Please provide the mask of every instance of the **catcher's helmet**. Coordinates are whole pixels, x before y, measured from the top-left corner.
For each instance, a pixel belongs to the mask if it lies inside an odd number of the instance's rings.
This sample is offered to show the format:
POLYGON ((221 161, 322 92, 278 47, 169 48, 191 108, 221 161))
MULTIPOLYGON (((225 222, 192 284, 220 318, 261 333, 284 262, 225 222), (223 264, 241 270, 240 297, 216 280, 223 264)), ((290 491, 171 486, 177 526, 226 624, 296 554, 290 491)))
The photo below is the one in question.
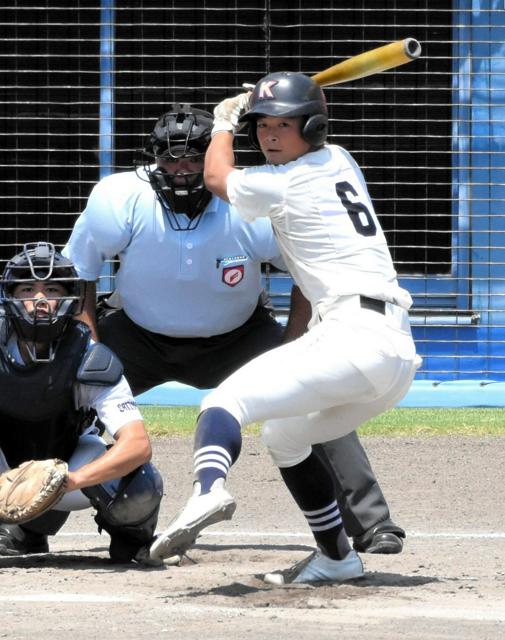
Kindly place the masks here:
POLYGON ((203 157, 210 142, 213 119, 212 114, 203 110, 194 108, 187 104, 174 104, 170 111, 160 117, 143 150, 145 158, 144 168, 150 183, 166 212, 172 228, 176 230, 186 230, 195 228, 212 195, 204 186, 203 171, 175 175, 170 175, 160 167, 152 168, 151 161, 159 159, 178 159, 197 156, 203 157), (175 214, 186 214, 190 220, 185 227, 175 214))
POLYGON ((293 72, 276 72, 267 75, 256 84, 250 98, 249 109, 240 119, 240 121, 249 123, 249 137, 252 144, 257 148, 258 144, 255 122, 261 115, 280 117, 306 116, 301 132, 303 139, 314 147, 319 147, 323 145, 326 139, 328 131, 328 118, 326 100, 320 86, 309 77, 301 73, 293 72))
MULTIPOLYGON (((0 280, 0 303, 10 327, 8 334, 13 330, 27 345, 31 359, 36 362, 53 360, 56 347, 73 317, 82 311, 85 291, 84 281, 79 278, 72 262, 60 254, 51 243, 45 242, 25 244, 22 252, 8 261, 0 280), (36 281, 58 283, 64 287, 67 295, 58 298, 58 303, 54 311, 48 310, 47 315, 33 314, 28 313, 22 299, 13 297, 17 285, 36 281), (41 357, 35 351, 35 344, 48 344, 48 355, 41 357)), ((35 311, 38 302, 34 300, 35 311)), ((5 341, 9 338, 6 334, 5 341)))

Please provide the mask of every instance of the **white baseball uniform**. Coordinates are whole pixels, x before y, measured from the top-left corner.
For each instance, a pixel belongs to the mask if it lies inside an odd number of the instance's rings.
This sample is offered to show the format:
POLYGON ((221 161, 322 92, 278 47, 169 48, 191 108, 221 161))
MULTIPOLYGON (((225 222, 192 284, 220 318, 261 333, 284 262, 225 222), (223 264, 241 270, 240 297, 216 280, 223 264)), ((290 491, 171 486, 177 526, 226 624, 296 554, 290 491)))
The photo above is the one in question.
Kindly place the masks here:
POLYGON ((309 331, 299 339, 262 355, 241 368, 204 399, 201 410, 216 406, 226 408, 242 425, 266 420, 263 437, 276 463, 283 468, 297 464, 309 455, 311 445, 345 435, 370 418, 394 406, 407 392, 420 362, 411 335, 407 311, 412 301, 407 291, 399 287, 387 244, 368 193, 362 173, 347 151, 337 146, 328 145, 285 165, 268 165, 230 172, 227 183, 228 198, 245 220, 270 217, 283 258, 293 278, 312 305, 313 315, 309 331), (385 302, 385 314, 361 307, 361 296, 385 302))

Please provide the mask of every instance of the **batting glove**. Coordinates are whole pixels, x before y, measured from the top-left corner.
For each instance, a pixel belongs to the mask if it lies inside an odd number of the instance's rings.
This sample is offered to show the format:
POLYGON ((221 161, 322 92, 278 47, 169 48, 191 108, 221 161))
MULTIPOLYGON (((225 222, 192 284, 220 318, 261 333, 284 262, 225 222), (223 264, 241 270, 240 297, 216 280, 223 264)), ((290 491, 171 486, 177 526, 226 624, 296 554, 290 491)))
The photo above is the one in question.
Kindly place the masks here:
POLYGON ((217 133, 223 131, 228 131, 235 135, 239 126, 238 119, 248 108, 250 92, 246 92, 232 98, 228 98, 220 102, 214 109, 214 119, 213 128, 211 134, 213 136, 217 133))

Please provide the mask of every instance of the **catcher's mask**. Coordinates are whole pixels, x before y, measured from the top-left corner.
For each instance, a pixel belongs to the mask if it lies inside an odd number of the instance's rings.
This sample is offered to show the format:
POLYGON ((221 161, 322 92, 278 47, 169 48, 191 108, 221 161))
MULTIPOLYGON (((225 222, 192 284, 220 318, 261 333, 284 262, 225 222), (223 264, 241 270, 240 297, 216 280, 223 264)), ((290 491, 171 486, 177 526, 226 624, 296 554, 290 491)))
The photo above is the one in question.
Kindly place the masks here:
POLYGON ((39 242, 25 244, 22 252, 8 261, 0 280, 0 302, 10 326, 9 335, 13 330, 25 344, 32 362, 49 362, 53 360, 57 346, 73 317, 82 311, 85 290, 84 281, 80 279, 71 261, 61 255, 50 242, 39 242), (65 296, 28 297, 19 298, 13 296, 18 285, 37 283, 35 282, 58 283, 65 289, 65 296), (36 344, 48 345, 44 355, 37 354, 36 344), (30 314, 24 305, 27 300, 33 302, 33 310, 30 314), (47 300, 58 300, 53 311, 47 304, 47 300), (38 313, 38 309, 43 309, 45 313, 38 313))
POLYGON ((245 122, 249 124, 249 140, 252 146, 259 148, 258 140, 256 132, 256 121, 260 116, 290 117, 305 116, 301 131, 302 138, 314 148, 320 148, 325 142, 328 132, 328 116, 326 100, 321 87, 309 77, 301 73, 295 72, 276 72, 267 75, 256 84, 249 101, 249 110, 239 118, 239 122, 245 122))
MULTIPOLYGON (((193 108, 188 104, 174 104, 170 111, 161 116, 146 143, 142 152, 144 157, 141 163, 149 181, 163 207, 173 230, 190 230, 195 229, 212 195, 205 187, 203 176, 203 170, 195 172, 181 173, 174 175, 168 173, 161 167, 152 163, 161 159, 177 161, 183 158, 199 158, 203 159, 210 141, 213 119, 212 114, 203 110, 193 108), (180 214, 188 216, 186 221, 180 214)), ((137 169, 137 176, 142 177, 137 169)))

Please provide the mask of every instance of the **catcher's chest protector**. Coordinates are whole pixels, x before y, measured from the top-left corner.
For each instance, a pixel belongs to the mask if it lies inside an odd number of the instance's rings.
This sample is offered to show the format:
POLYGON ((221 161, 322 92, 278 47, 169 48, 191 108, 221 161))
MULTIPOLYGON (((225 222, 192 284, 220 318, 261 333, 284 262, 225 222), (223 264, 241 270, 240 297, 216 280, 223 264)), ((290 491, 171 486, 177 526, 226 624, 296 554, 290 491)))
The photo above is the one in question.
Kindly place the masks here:
POLYGON ((74 403, 73 386, 76 379, 76 373, 87 350, 90 337, 89 331, 83 324, 73 324, 68 329, 64 338, 59 344, 56 356, 52 362, 26 366, 20 366, 10 361, 4 353, 0 350, 0 447, 11 467, 17 466, 20 462, 30 459, 40 459, 56 457, 66 460, 75 448, 77 442, 80 414, 74 403))

